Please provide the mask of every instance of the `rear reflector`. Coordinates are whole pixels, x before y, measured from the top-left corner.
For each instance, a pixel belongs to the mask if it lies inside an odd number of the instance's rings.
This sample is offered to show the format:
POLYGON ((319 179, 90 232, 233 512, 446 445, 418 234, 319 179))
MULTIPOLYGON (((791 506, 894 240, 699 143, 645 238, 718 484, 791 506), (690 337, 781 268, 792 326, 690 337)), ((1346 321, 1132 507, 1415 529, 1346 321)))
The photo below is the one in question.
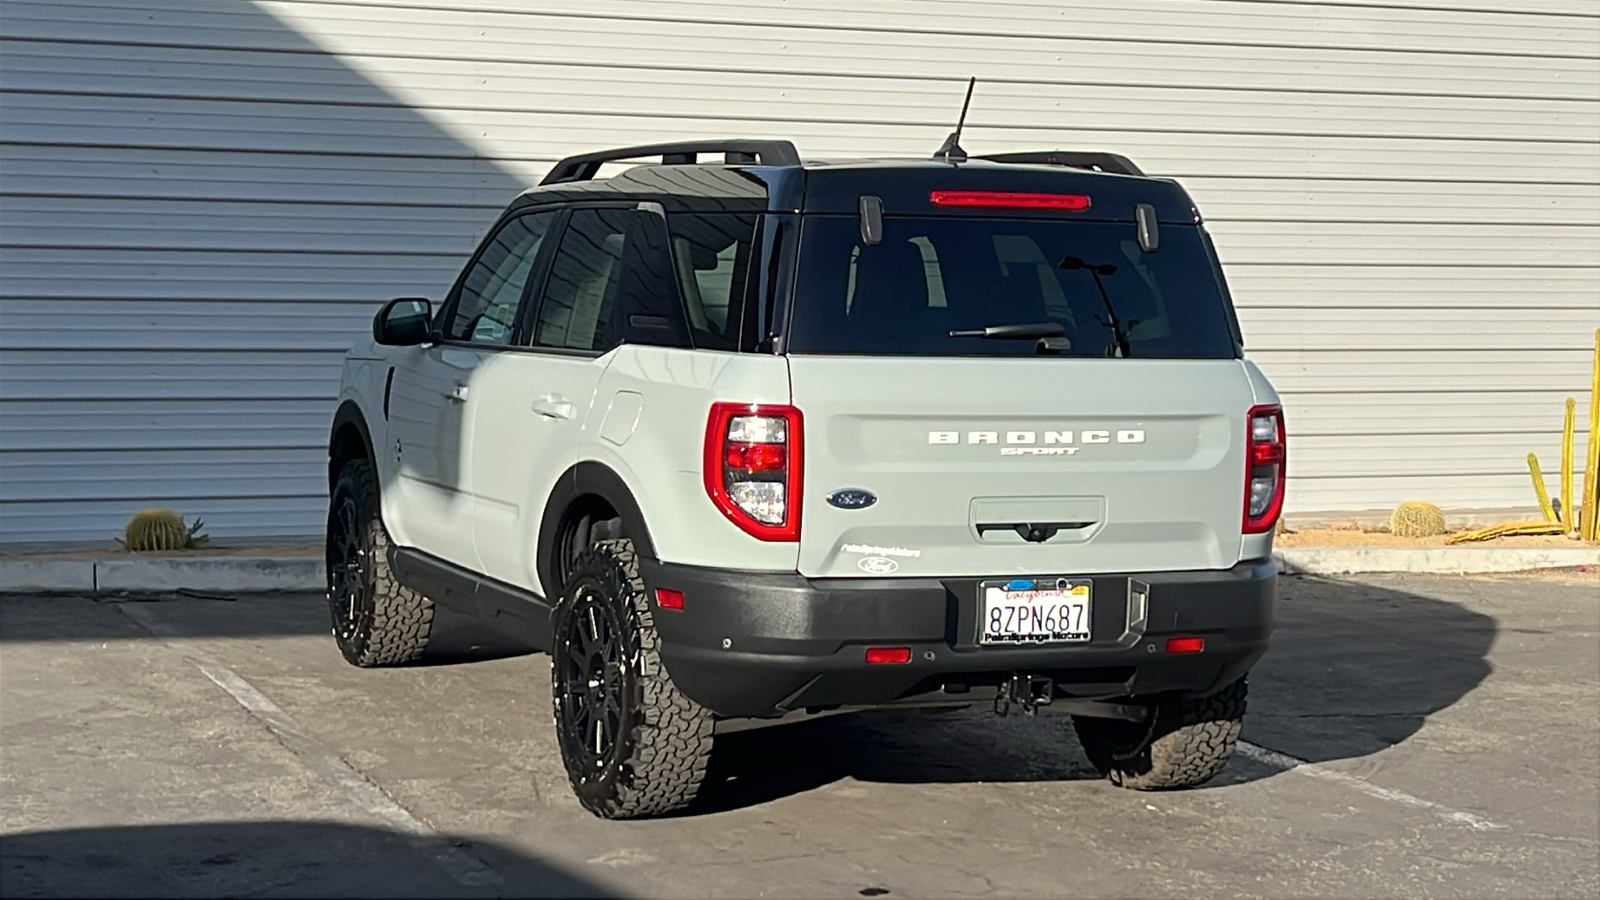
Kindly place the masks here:
POLYGON ((911 649, 904 647, 877 647, 865 649, 865 661, 869 664, 904 664, 909 662, 911 658, 911 649))
POLYGON ((655 592, 658 608, 670 610, 684 610, 684 594, 680 591, 658 588, 655 592))
POLYGON ((1091 198, 1085 195, 1022 192, 977 191, 931 191, 929 200, 937 207, 1035 209, 1069 211, 1085 211, 1091 207, 1091 198))
POLYGON ((1194 653, 1204 651, 1204 639, 1200 637, 1179 637, 1177 638, 1169 638, 1166 643, 1166 652, 1171 653, 1194 653))

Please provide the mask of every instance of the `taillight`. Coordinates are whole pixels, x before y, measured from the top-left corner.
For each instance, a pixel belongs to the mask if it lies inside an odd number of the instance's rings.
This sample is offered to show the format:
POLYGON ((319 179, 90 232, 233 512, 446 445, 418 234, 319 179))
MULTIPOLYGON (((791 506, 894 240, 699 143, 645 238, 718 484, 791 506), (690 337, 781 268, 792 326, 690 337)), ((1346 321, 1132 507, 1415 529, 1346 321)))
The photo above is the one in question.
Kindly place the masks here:
POLYGON ((796 541, 799 537, 803 428, 801 412, 792 406, 727 403, 714 403, 709 414, 704 449, 703 474, 706 491, 721 512, 746 533, 764 541, 796 541))
POLYGON ((1284 415, 1279 405, 1251 407, 1247 419, 1247 445, 1243 532, 1247 534, 1264 533, 1273 529, 1281 512, 1284 500, 1286 472, 1286 437, 1284 415))
POLYGON ((1077 212, 1088 210, 1091 206, 1091 198, 1086 195, 1025 192, 958 190, 937 190, 930 192, 930 201, 934 206, 952 208, 987 208, 1040 209, 1077 212))

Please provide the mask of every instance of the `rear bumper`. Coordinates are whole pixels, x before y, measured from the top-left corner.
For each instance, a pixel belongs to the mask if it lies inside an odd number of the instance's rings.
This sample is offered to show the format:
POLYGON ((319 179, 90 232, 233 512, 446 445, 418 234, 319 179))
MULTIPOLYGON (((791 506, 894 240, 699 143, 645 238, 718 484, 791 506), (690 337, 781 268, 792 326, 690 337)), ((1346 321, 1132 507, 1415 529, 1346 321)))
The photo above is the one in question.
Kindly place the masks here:
POLYGON ((649 589, 676 589, 685 595, 684 610, 655 610, 664 663, 680 691, 715 713, 730 717, 771 717, 801 709, 888 705, 898 702, 988 702, 994 687, 1016 673, 1054 678, 1058 697, 1109 698, 1177 691, 1205 693, 1232 683, 1266 651, 1276 608, 1276 566, 1269 560, 1242 563, 1228 570, 1093 575, 1091 641, 1083 644, 1021 647, 980 647, 976 641, 979 578, 917 579, 810 579, 794 574, 736 572, 643 561, 642 574, 649 589), (897 665, 867 665, 864 656, 868 646, 910 647, 911 662, 897 665), (1205 637, 1203 653, 1167 654, 1164 638, 1177 635, 1205 637))

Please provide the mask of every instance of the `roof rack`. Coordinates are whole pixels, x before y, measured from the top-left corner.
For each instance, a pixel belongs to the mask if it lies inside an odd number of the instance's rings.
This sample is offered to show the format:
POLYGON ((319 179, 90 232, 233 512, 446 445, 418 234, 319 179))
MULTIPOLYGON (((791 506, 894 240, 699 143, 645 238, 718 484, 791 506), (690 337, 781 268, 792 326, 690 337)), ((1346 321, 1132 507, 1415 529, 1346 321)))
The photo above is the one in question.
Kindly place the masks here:
POLYGON ((794 144, 786 140, 726 139, 666 143, 614 149, 571 156, 560 160, 541 181, 540 185, 547 185, 592 180, 603 163, 659 156, 664 165, 695 165, 699 153, 722 153, 726 164, 755 164, 777 166, 800 165, 800 158, 794 144))
POLYGON ((1102 152, 1072 151, 1027 151, 986 155, 973 158, 1003 163, 1054 165, 1141 177, 1145 174, 1130 159, 1117 154, 1102 152))

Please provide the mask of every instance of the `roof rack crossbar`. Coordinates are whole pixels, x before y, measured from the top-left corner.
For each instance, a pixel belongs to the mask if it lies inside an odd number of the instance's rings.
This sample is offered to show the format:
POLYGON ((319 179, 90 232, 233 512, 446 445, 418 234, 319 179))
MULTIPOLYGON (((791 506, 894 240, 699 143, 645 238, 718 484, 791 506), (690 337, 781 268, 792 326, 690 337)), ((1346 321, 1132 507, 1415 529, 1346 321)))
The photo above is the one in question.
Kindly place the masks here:
POLYGON ((1005 163, 1054 165, 1135 176, 1145 176, 1141 169, 1128 158, 1115 153, 1080 151, 1028 151, 985 155, 974 158, 995 162, 1005 163))
POLYGON ((722 153, 726 164, 756 164, 774 166, 799 165, 800 159, 794 144, 787 140, 727 139, 667 143, 621 148, 576 155, 561 159, 541 181, 540 185, 547 185, 592 180, 603 163, 658 156, 665 165, 695 164, 700 153, 722 153))

